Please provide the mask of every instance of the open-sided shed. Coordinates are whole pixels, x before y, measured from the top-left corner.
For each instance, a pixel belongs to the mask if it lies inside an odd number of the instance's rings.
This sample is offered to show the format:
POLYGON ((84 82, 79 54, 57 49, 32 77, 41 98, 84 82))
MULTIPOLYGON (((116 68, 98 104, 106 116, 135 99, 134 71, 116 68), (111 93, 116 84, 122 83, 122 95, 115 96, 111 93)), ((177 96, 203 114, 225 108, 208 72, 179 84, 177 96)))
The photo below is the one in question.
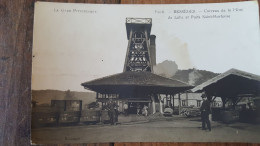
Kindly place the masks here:
POLYGON ((196 92, 200 92, 205 91, 208 96, 211 97, 221 97, 223 102, 224 107, 227 100, 232 100, 235 106, 242 96, 243 97, 248 96, 253 97, 258 96, 260 93, 260 76, 258 75, 235 69, 231 69, 197 86, 190 91, 196 92))
MULTIPOLYGON (((112 75, 86 82, 81 84, 84 88, 97 92, 97 101, 101 102, 105 104, 109 98, 120 101, 125 101, 131 103, 133 102, 138 103, 148 103, 152 109, 152 113, 158 111, 162 112, 162 106, 160 100, 162 100, 159 95, 166 95, 168 100, 170 100, 166 102, 170 105, 170 103, 174 102, 174 95, 178 93, 183 92, 189 89, 193 88, 193 86, 180 81, 160 76, 150 72, 139 72, 128 71, 121 73, 112 75), (159 102, 161 108, 157 109, 155 108, 155 104, 159 102)), ((173 105, 172 106, 173 109, 173 105)))
MULTIPOLYGON (((210 100, 214 100, 215 97, 221 97, 223 104, 223 108, 222 112, 221 117, 215 119, 223 120, 221 121, 228 122, 233 121, 239 118, 240 120, 247 121, 258 121, 259 117, 260 109, 258 105, 257 107, 257 97, 259 97, 260 93, 260 76, 258 75, 235 69, 231 69, 197 86, 190 91, 197 92, 205 92, 210 100), (256 105, 255 109, 251 109, 238 112, 235 107, 243 97, 253 97, 253 98, 256 103, 255 105, 256 105), (226 107, 226 103, 229 101, 233 105, 231 109, 234 109, 232 110, 227 110, 226 107), (245 114, 242 113, 247 113, 245 114)), ((212 117, 217 117, 216 115, 217 111, 212 111, 212 117)))
POLYGON ((260 92, 260 76, 258 75, 235 69, 231 69, 199 85, 192 89, 193 93, 194 92, 206 91, 208 94, 213 96, 228 97, 236 96, 240 94, 259 94, 260 92))

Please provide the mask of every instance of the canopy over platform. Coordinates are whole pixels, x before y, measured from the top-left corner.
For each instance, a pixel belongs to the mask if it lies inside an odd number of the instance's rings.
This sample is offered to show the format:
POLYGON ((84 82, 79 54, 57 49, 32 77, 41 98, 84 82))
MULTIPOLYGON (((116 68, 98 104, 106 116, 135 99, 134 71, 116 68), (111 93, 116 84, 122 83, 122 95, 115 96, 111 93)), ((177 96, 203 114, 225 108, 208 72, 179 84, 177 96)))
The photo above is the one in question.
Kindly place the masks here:
POLYGON ((250 73, 242 71, 235 69, 231 69, 197 86, 190 91, 195 92, 200 92, 205 91, 208 95, 220 97, 235 97, 241 95, 258 95, 260 92, 260 76, 250 73))
POLYGON ((190 85, 177 80, 175 80, 157 75, 150 72, 134 72, 128 71, 126 72, 125 72, 109 76, 97 79, 87 82, 80 84, 83 86, 87 89, 101 93, 115 94, 119 93, 123 94, 142 93, 163 94, 175 94, 192 88, 194 87, 190 85))

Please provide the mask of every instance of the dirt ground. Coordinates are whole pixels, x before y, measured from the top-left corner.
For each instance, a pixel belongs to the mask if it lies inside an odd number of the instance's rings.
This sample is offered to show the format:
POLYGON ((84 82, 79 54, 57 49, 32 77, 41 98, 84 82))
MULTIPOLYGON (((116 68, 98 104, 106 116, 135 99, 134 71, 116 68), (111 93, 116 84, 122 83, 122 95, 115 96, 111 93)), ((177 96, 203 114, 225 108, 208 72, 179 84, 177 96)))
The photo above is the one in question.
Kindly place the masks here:
POLYGON ((80 124, 76 126, 53 127, 49 127, 34 129, 32 131, 32 142, 37 144, 56 143, 85 143, 108 142, 243 142, 260 143, 260 125, 257 125, 242 123, 225 124, 219 122, 211 121, 212 127, 212 131, 204 130, 201 129, 201 123, 199 117, 195 118, 173 117, 168 118, 163 118, 155 120, 142 120, 138 122, 130 122, 120 123, 117 125, 102 124, 92 125, 88 125, 80 124))

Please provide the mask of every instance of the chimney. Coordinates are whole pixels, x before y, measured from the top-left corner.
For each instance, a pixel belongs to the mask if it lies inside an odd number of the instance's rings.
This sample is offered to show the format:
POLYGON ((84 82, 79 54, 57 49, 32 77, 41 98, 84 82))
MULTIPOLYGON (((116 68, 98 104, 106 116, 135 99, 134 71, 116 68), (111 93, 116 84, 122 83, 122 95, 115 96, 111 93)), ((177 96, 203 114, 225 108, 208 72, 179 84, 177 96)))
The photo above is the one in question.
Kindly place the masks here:
POLYGON ((151 63, 153 66, 156 65, 156 46, 155 42, 156 36, 154 35, 150 35, 150 51, 151 63))

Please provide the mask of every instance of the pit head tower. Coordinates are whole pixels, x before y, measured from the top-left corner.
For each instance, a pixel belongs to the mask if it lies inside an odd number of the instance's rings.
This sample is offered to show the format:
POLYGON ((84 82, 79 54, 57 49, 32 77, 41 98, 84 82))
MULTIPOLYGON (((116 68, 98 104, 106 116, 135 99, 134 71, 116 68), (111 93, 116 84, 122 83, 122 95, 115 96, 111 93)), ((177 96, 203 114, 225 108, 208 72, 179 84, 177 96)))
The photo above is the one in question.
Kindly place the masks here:
POLYGON ((126 26, 128 43, 126 55, 124 68, 124 72, 129 71, 139 72, 142 71, 149 72, 153 72, 153 65, 157 64, 156 63, 155 60, 155 47, 151 46, 151 48, 149 43, 154 44, 155 39, 155 35, 150 36, 152 24, 152 19, 150 18, 126 18, 126 26), (150 42, 150 38, 152 38, 151 40, 150 42), (150 59, 154 58, 154 60, 150 59), (153 55, 153 57, 150 56, 153 55))

